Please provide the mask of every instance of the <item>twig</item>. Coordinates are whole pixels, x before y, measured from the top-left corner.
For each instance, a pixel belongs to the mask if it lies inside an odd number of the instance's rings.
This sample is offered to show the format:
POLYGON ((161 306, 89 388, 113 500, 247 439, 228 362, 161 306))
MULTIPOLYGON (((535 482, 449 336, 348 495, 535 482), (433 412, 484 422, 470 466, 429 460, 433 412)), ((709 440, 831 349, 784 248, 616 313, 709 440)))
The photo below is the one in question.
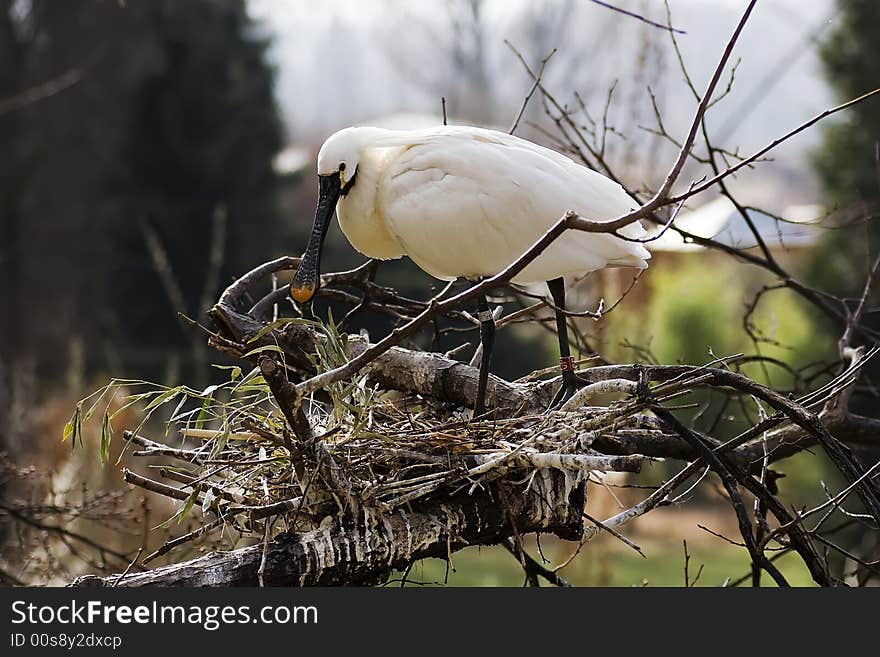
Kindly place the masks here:
POLYGON ((543 74, 547 63, 558 50, 555 48, 541 61, 538 72, 530 89, 526 95, 520 108, 507 134, 513 134, 516 130, 522 117, 524 114, 533 95, 540 85, 543 74))
POLYGON ((628 16, 635 18, 653 27, 681 34, 686 34, 684 30, 677 29, 667 25, 653 21, 640 14, 624 9, 602 0, 589 0, 593 3, 622 14, 628 16))

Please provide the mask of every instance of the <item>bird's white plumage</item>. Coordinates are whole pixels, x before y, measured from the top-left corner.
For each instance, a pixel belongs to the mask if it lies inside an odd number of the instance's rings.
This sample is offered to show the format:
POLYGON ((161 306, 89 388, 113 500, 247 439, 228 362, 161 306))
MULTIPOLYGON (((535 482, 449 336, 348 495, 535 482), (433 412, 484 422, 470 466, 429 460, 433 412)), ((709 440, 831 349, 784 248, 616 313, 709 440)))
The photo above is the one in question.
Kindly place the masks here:
MULTIPOLYGON (((441 279, 494 275, 516 260, 569 209, 593 221, 611 221, 639 205, 617 183, 551 150, 522 139, 495 131, 470 127, 450 126, 410 131, 392 131, 373 128, 348 128, 330 137, 319 154, 319 173, 335 169, 344 161, 349 179, 357 170, 355 184, 336 206, 341 227, 352 245, 367 256, 386 259, 407 255, 429 274, 441 279)), ((589 272, 609 266, 647 267, 648 252, 640 243, 623 240, 608 234, 567 231, 513 279, 517 284, 545 281, 567 274, 589 272)), ((621 229, 620 234, 636 239, 646 233, 638 222, 621 229)))

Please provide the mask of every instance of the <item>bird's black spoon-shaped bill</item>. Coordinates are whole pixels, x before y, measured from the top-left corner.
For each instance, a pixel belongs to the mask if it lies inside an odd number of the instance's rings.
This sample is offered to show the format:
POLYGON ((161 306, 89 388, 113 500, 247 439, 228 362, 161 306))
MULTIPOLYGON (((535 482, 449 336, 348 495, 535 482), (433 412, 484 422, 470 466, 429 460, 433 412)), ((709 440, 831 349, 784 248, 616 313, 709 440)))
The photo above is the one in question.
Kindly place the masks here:
POLYGON ((319 196, 314 223, 309 242, 299 267, 290 286, 290 295, 297 303, 305 303, 311 300, 317 291, 320 283, 320 263, 323 244, 341 191, 340 186, 340 178, 338 174, 319 176, 319 196))

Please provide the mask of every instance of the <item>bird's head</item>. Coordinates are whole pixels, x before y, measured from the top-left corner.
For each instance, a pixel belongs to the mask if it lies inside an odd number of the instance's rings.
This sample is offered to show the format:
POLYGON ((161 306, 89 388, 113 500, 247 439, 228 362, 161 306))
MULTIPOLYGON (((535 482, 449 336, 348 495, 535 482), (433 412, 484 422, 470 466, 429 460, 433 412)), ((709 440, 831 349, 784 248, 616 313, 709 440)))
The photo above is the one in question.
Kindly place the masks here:
POLYGON ((317 163, 317 174, 322 178, 331 176, 339 178, 341 193, 343 197, 354 183, 359 161, 359 155, 363 140, 364 128, 346 128, 334 134, 326 140, 319 151, 317 163))
POLYGON ((299 303, 307 303, 313 298, 320 285, 320 261, 324 240, 339 198, 347 195, 356 182, 361 142, 357 128, 347 128, 334 134, 323 144, 318 156, 317 168, 319 183, 319 196, 314 223, 310 239, 297 272, 290 286, 289 295, 299 303))

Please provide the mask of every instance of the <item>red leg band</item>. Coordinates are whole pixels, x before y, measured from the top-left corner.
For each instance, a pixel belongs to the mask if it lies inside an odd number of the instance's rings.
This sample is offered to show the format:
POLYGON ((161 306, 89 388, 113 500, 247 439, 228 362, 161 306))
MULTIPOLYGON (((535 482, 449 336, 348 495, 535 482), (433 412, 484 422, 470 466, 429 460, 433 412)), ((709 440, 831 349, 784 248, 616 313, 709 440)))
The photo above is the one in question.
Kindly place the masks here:
POLYGON ((560 370, 564 372, 565 371, 575 371, 575 363, 574 358, 570 356, 560 357, 560 370))

